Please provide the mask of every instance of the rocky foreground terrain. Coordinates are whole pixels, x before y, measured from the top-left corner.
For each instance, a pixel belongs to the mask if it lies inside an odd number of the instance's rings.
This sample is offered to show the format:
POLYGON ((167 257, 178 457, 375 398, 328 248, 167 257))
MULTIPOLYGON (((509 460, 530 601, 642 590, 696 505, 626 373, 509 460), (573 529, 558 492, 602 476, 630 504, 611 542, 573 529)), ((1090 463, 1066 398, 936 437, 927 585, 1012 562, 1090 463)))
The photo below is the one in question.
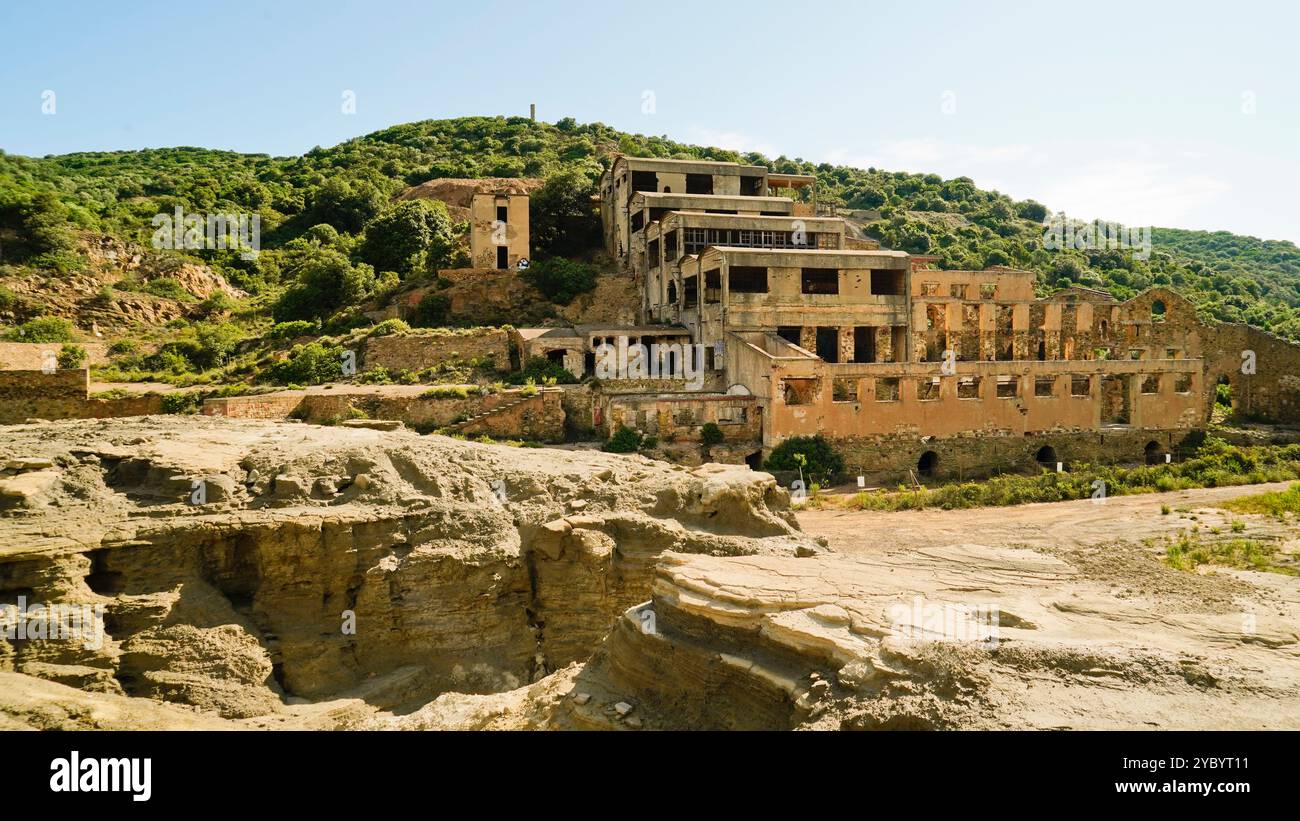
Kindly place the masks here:
POLYGON ((733 466, 676 467, 635 457, 478 444, 396 430, 187 417, 36 423, 5 428, 0 457, 0 605, 103 605, 101 640, 0 637, 0 728, 813 728, 1300 727, 1300 579, 1248 571, 1205 577, 1135 560, 1118 547, 1109 573, 1107 554, 978 541, 980 534, 899 549, 836 551, 801 530, 772 477, 733 466), (1114 570, 1140 568, 1129 585, 1114 570), (996 624, 960 615, 996 613, 996 624))

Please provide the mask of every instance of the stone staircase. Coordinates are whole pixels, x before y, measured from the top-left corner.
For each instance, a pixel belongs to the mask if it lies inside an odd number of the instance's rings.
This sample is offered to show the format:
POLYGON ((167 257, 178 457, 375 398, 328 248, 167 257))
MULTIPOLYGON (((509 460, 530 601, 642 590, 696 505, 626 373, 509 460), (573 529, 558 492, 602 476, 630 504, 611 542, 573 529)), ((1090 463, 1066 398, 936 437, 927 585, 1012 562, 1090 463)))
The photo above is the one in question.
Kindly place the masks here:
POLYGON ((471 426, 492 416, 518 406, 537 397, 540 393, 527 396, 520 396, 512 400, 501 403, 489 409, 485 410, 466 419, 449 425, 444 428, 444 433, 461 433, 471 426))

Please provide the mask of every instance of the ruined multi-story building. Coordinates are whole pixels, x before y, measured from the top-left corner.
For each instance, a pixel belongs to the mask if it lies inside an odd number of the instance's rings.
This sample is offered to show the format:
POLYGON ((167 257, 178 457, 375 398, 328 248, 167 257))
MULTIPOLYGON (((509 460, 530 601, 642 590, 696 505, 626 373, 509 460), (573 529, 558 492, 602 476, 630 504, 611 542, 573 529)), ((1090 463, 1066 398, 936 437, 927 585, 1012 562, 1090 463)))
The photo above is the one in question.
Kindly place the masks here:
MULTIPOLYGON (((1201 321, 1190 303, 1170 289, 1156 288, 1122 303, 1103 291, 1076 287, 1044 297, 1035 294, 1035 274, 1001 266, 979 271, 938 270, 933 258, 880 249, 841 220, 774 191, 812 186, 812 177, 773 174, 760 166, 619 156, 601 181, 606 248, 629 270, 642 296, 642 321, 685 330, 702 353, 712 389, 691 395, 662 380, 615 391, 619 398, 598 401, 597 423, 682 433, 706 420, 731 423, 729 440, 756 466, 786 437, 821 434, 834 441, 852 471, 876 476, 976 475, 1028 466, 1170 458, 1183 439, 1209 421, 1217 384, 1229 382, 1239 414, 1288 422, 1300 421, 1300 348, 1251 327, 1201 321)), ((638 338, 663 337, 651 326, 636 329, 638 338)))

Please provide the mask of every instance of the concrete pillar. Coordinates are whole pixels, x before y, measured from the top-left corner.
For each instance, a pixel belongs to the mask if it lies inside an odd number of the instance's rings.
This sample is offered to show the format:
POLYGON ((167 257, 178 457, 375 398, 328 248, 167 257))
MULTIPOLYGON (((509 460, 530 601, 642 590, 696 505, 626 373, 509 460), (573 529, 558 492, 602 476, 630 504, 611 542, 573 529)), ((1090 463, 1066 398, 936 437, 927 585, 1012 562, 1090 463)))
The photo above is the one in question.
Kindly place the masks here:
POLYGON ((879 327, 874 330, 875 338, 875 362, 888 362, 895 361, 893 353, 893 336, 891 327, 879 327))
POLYGON ((840 326, 838 329, 838 339, 840 358, 840 362, 845 363, 854 362, 854 330, 853 326, 840 326))

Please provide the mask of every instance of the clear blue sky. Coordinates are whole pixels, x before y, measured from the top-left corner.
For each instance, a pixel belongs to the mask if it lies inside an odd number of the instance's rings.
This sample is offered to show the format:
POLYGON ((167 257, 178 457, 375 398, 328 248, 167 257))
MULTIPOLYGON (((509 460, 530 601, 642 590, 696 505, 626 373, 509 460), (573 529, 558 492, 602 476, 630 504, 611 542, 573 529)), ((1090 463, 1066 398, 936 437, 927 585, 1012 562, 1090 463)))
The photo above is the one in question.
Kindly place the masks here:
POLYGON ((1083 4, 996 2, 654 2, 648 3, 438 2, 64 3, 6 1, 0 11, 0 150, 25 155, 183 145, 291 155, 406 121, 477 114, 526 114, 531 101, 548 122, 565 116, 686 141, 896 170, 966 176, 1018 198, 1032 197, 1076 217, 1112 219, 1134 224, 1216 229, 1300 242, 1300 43, 1297 4, 1092 2, 1083 4), (356 92, 356 114, 340 112, 345 90, 356 92), (54 91, 55 115, 42 114, 42 93, 54 91), (654 112, 642 112, 645 91, 654 92, 654 112))

